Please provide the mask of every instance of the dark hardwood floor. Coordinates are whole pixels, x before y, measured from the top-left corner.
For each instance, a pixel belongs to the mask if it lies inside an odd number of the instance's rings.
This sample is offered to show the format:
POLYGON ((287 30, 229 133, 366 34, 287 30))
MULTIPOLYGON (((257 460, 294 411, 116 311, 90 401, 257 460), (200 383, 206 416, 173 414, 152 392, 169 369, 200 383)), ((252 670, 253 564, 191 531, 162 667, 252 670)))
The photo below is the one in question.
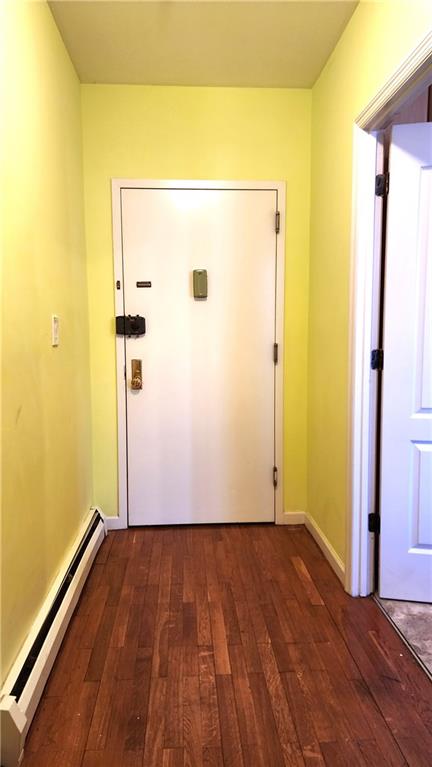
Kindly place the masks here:
POLYGON ((44 693, 26 743, 24 767, 248 767, 374 765, 432 767, 432 685, 373 601, 349 598, 305 529, 262 525, 224 526, 134 529, 110 533, 99 552, 44 693))

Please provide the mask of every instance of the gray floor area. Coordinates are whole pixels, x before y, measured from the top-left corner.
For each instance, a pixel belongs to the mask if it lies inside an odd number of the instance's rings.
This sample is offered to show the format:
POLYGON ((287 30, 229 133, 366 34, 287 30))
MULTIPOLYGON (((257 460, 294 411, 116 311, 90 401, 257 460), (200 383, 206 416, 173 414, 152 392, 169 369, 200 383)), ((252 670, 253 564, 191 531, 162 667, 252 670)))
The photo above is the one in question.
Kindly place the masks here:
POLYGON ((379 598, 379 601, 383 608, 388 614, 405 639, 422 661, 432 676, 432 604, 399 601, 379 598))

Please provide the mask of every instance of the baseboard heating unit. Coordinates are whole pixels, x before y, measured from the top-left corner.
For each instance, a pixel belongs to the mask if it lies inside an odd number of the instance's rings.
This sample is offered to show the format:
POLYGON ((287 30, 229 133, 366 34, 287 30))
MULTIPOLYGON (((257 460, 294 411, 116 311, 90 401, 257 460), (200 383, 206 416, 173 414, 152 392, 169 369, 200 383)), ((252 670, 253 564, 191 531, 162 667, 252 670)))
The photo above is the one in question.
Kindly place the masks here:
POLYGON ((1 749, 0 767, 17 767, 23 759, 25 739, 60 646, 97 552, 105 536, 105 525, 102 513, 97 509, 92 509, 90 516, 75 543, 67 563, 58 577, 43 606, 28 638, 17 658, 1 692, 0 703, 1 749))

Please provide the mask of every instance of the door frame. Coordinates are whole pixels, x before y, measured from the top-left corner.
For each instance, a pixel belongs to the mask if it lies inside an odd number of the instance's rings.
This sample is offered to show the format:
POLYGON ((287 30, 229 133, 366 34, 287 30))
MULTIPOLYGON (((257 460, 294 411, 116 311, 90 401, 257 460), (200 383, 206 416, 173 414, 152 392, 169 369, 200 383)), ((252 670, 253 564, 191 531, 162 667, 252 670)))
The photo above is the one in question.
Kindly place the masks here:
MULTIPOLYGON (((280 234, 276 238, 276 296, 275 333, 279 348, 279 364, 275 364, 275 457, 278 468, 278 482, 275 492, 275 523, 279 524, 283 523, 283 439, 284 345, 284 282, 285 260, 285 223, 286 219, 285 200, 286 182, 262 181, 188 180, 117 179, 111 179, 114 270, 115 315, 125 314, 123 280, 122 222, 121 215, 121 192, 123 188, 153 189, 240 190, 264 190, 276 192, 277 208, 280 214, 280 234), (119 281, 120 289, 115 288, 119 281)), ((118 446, 118 517, 107 518, 109 529, 123 529, 128 527, 128 482, 127 459, 127 382, 125 378, 125 338, 116 335, 117 434, 118 446)))
POLYGON ((379 132, 390 124, 393 116, 402 105, 414 100, 432 81, 432 32, 428 32, 410 52, 390 78, 356 118, 353 128, 353 190, 351 244, 350 309, 348 447, 348 464, 349 470, 347 507, 348 511, 346 551, 345 590, 353 596, 367 596, 374 591, 374 534, 368 532, 368 519, 375 486, 376 402, 376 383, 370 367, 370 355, 377 333, 377 302, 379 302, 381 245, 381 207, 374 194, 375 176, 380 170, 381 141, 379 132))

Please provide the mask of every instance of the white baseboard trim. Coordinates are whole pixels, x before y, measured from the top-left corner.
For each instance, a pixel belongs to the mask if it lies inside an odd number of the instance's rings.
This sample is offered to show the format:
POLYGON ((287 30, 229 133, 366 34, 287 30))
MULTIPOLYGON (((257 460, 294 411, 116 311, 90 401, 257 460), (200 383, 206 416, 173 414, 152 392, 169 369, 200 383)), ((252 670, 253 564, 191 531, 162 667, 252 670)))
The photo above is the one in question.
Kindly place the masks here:
POLYGON ((293 511, 284 511, 282 521, 281 519, 281 524, 290 525, 304 525, 305 523, 306 512, 299 510, 293 511))
POLYGON ((111 516, 103 515, 105 527, 107 531, 111 530, 115 530, 126 529, 127 527, 122 519, 118 516, 111 516))
POLYGON ((319 547, 345 589, 345 566, 341 559, 325 535, 315 521, 308 512, 297 510, 295 511, 285 511, 282 518, 281 524, 292 525, 304 525, 310 533, 319 547))
POLYGON ((319 547, 345 589, 345 567, 343 562, 325 535, 312 517, 308 514, 306 514, 305 525, 319 547))
POLYGON ((23 759, 25 738, 32 720, 68 625, 97 552, 106 534, 105 527, 102 521, 95 519, 95 509, 92 508, 67 554, 56 578, 23 645, 0 693, 1 745, 1 755, 0 762, 3 767, 17 767, 23 759), (19 694, 13 691, 30 652, 44 625, 74 559, 85 537, 91 534, 79 562, 71 571, 71 580, 54 616, 30 673, 19 694), (92 524, 96 525, 92 533, 92 524))

